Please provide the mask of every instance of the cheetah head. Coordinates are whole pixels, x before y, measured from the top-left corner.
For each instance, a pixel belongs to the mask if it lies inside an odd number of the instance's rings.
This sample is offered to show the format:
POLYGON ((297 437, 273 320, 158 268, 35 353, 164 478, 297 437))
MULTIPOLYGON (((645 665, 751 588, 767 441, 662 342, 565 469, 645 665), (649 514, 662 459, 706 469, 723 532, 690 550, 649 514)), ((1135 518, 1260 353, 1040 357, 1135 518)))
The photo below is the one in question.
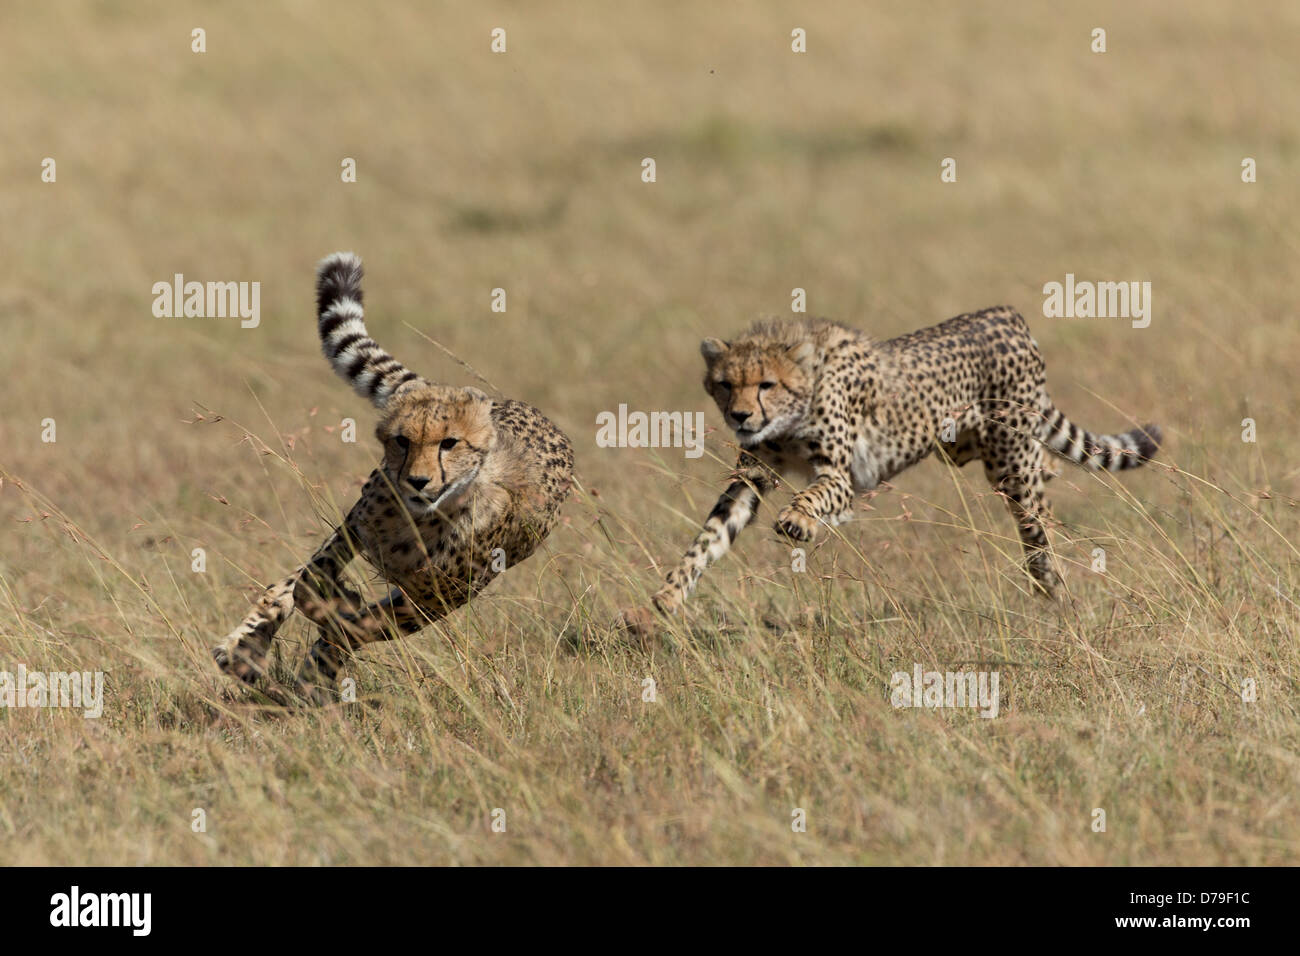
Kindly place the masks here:
POLYGON ((383 471, 413 514, 452 510, 464 502, 487 458, 497 443, 497 433, 491 418, 492 399, 478 389, 432 385, 422 380, 402 386, 387 403, 375 433, 384 450, 383 471))
POLYGON ((785 435, 807 416, 814 383, 813 362, 815 350, 811 342, 793 344, 741 340, 731 344, 712 337, 702 341, 701 352, 707 364, 704 386, 718 406, 728 426, 734 430, 742 447, 755 447, 764 441, 785 435))

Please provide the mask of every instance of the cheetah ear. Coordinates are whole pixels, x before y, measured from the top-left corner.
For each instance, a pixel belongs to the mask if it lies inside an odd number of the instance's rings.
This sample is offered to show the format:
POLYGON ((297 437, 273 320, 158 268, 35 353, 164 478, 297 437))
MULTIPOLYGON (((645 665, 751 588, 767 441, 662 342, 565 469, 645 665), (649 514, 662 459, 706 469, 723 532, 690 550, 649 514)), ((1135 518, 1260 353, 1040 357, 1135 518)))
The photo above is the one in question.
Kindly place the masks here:
POLYGON ((701 342, 700 351, 705 360, 710 363, 714 362, 730 348, 729 344, 719 339, 710 337, 705 339, 701 342))
POLYGON ((463 392, 473 400, 477 402, 482 402, 491 403, 492 399, 484 391, 472 386, 467 386, 463 388, 463 392))
POLYGON ((808 341, 804 341, 788 349, 787 354, 793 362, 803 367, 809 366, 812 362, 816 352, 814 344, 808 341))

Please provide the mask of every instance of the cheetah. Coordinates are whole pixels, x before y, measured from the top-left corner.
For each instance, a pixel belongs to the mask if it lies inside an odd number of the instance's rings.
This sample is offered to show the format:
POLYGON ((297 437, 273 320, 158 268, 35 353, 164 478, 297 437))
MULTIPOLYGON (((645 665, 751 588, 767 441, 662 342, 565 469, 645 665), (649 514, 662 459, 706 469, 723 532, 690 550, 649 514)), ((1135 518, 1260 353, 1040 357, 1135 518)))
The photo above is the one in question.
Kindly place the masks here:
POLYGON ((318 329, 325 356, 338 374, 382 412, 375 432, 384 456, 343 521, 305 564, 264 592, 252 613, 211 652, 221 670, 250 683, 265 672, 268 652, 276 632, 297 607, 320 631, 297 674, 296 691, 306 700, 320 704, 330 699, 338 674, 348 656, 365 644, 414 633, 459 607, 494 580, 498 572, 527 558, 545 540, 572 485, 573 455, 569 439, 537 409, 515 400, 494 400, 477 388, 433 384, 406 367, 370 339, 363 318, 360 259, 351 253, 336 253, 321 261, 316 272, 318 329), (344 567, 359 554, 393 587, 384 599, 368 604, 343 581, 344 567))
MULTIPOLYGON (((1054 595, 1061 581, 1051 559, 1045 527, 1051 515, 1044 494, 1044 449, 1086 468, 1116 472, 1139 466, 1155 455, 1162 431, 1152 423, 1117 435, 1095 435, 1070 422, 1047 396, 1044 361, 1024 319, 1010 307, 997 307, 961 316, 878 344, 858 330, 824 319, 764 320, 731 342, 707 337, 700 347, 707 366, 703 384, 742 447, 735 472, 696 539, 651 600, 655 609, 668 616, 680 610, 706 568, 724 555, 781 475, 810 481, 776 517, 776 532, 797 543, 813 540, 821 525, 833 526, 851 517, 855 492, 868 492, 934 452, 955 466, 981 459, 987 481, 1004 497, 1018 526, 1028 572, 1039 593, 1054 595)), ((654 613, 643 607, 624 613, 623 623, 634 628, 649 625, 654 613)))

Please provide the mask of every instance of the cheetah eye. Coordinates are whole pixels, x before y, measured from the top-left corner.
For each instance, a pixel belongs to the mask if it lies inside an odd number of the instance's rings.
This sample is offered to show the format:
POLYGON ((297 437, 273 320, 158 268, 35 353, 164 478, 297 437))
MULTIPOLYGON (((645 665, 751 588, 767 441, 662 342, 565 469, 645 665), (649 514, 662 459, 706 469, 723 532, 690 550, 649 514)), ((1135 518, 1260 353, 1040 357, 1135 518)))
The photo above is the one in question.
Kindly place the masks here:
POLYGON ((442 440, 439 447, 443 450, 449 450, 458 444, 459 439, 453 437, 449 437, 442 440))
POLYGON ((776 383, 771 381, 765 381, 761 382, 759 386, 760 390, 765 391, 770 389, 774 387, 776 383))
POLYGON ((397 435, 392 439, 398 447, 404 451, 410 448, 410 442, 409 438, 403 435, 397 435))
POLYGON ((730 392, 732 389, 731 383, 727 381, 719 381, 717 384, 718 387, 727 392, 730 392))

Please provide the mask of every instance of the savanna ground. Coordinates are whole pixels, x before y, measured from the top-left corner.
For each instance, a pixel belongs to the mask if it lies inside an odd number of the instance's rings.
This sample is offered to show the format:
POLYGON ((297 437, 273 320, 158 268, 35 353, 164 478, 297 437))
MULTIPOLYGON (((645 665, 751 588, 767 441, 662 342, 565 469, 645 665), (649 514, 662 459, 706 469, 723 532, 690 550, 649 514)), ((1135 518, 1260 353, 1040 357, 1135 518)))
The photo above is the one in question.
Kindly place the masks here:
MULTIPOLYGON (((0 373, 0 668, 105 671, 106 712, 0 710, 0 861, 12 864, 657 863, 1274 864, 1298 862, 1297 582, 1296 213, 1300 11, 1292 4, 916 5, 814 5, 505 5, 23 4, 5 16, 0 373), (1029 594, 1010 517, 978 473, 923 463, 811 550, 803 574, 771 531, 771 505, 701 585, 689 622, 640 647, 610 631, 617 609, 643 600, 707 515, 735 454, 722 430, 710 431, 706 453, 595 447, 595 416, 604 409, 705 410, 698 341, 789 310, 792 287, 807 288, 809 308, 887 337, 975 308, 1008 302, 1026 315, 1046 355, 1054 400, 1095 431, 1160 421, 1169 441, 1158 463, 1117 480, 1069 469, 1051 485, 1069 597, 1058 605, 1029 594), (405 362, 435 380, 491 385, 540 407, 574 438, 580 487, 547 545, 466 609, 413 639, 370 650, 352 670, 363 703, 277 714, 218 677, 207 650, 245 614, 252 593, 309 555, 376 462, 371 410, 328 371, 313 330, 312 265, 336 248, 365 256, 370 331, 405 362), (890 674, 922 667, 999 671, 1000 715, 891 708, 890 674), (151 285, 178 272, 193 280, 261 281, 261 323, 153 317, 151 285), (1154 321, 1044 318, 1042 285, 1065 277, 1152 281, 1154 321), (807 29, 808 53, 790 52, 792 28, 807 29), (957 159, 958 182, 940 183, 942 158, 957 159), (1242 157, 1258 161, 1258 183, 1241 182, 1242 157), (1089 50, 1096 26, 1108 29, 1108 53, 1089 50), (343 157, 357 160, 358 182, 339 181, 343 157), (507 28, 507 53, 488 50, 496 26, 507 28), (57 159, 57 182, 40 182, 42 158, 57 159), (489 311, 495 287, 507 289, 508 312, 489 311), (207 53, 191 53, 192 28, 206 29, 207 53), (657 183, 641 182, 642 158, 657 160, 657 183), (357 419, 357 443, 339 439, 345 417, 357 419)), ((309 631, 299 619, 284 630, 278 673, 295 668, 309 631)))

